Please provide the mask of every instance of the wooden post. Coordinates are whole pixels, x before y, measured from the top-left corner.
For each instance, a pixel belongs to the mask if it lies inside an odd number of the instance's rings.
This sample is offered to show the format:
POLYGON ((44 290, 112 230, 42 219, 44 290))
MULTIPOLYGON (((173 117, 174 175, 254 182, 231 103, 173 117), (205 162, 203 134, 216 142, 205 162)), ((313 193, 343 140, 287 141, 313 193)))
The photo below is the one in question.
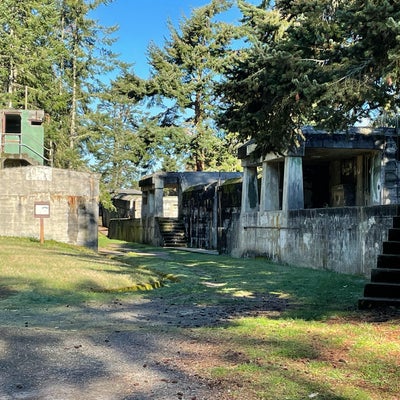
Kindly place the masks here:
POLYGON ((49 218, 50 216, 50 202, 45 201, 47 202, 35 202, 34 207, 34 217, 39 219, 40 225, 40 244, 44 244, 44 218, 49 218))
POLYGON ((40 218, 40 244, 44 244, 44 218, 40 218))

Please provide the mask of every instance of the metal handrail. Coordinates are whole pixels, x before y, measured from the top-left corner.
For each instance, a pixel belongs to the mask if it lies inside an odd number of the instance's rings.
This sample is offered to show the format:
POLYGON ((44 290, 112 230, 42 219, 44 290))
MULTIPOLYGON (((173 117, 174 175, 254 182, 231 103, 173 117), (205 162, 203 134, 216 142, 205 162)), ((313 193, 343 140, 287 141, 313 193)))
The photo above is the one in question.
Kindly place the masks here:
MULTIPOLYGON (((39 157, 42 158, 43 161, 51 162, 51 159, 46 158, 45 156, 39 153, 35 150, 29 146, 22 143, 19 145, 21 149, 21 147, 25 147, 26 148, 35 154, 39 157)), ((20 156, 22 153, 20 149, 20 151, 20 156)), ((43 147, 45 148, 44 145, 43 147)))
MULTIPOLYGON (((0 147, 2 147, 9 143, 14 143, 18 144, 19 148, 19 153, 18 153, 21 157, 22 153, 22 147, 26 148, 27 149, 39 157, 44 161, 51 163, 51 159, 48 158, 38 152, 30 146, 26 144, 22 143, 22 139, 23 135, 20 131, 20 133, 5 132, 1 135, 0 136, 0 147), (17 136, 18 140, 13 141, 11 140, 7 140, 1 141, 1 136, 17 136)), ((50 151, 50 149, 38 142, 35 138, 31 138, 33 141, 40 145, 41 145, 44 150, 50 151)))

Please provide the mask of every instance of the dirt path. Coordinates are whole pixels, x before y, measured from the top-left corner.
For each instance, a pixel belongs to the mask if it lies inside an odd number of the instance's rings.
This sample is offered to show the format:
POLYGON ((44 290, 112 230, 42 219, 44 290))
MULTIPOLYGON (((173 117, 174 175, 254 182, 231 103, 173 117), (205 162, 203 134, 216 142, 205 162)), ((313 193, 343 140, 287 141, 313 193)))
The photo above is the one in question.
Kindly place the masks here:
POLYGON ((0 347, 2 356, 0 363, 0 399, 85 399, 89 400, 134 399, 192 399, 228 399, 221 393, 224 389, 206 377, 197 375, 194 369, 213 354, 212 343, 203 343, 190 327, 191 323, 187 323, 185 328, 179 327, 182 322, 190 319, 193 324, 198 321, 189 310, 176 310, 165 308, 161 298, 151 301, 139 299, 125 303, 116 298, 111 304, 93 305, 88 304, 83 308, 66 307, 48 315, 32 315, 10 311, 10 317, 7 324, 1 328, 0 347))
MULTIPOLYGON (((268 309, 264 305, 272 299, 256 298, 252 303, 229 306, 229 309, 219 306, 203 308, 193 305, 177 306, 159 296, 149 299, 144 296, 116 297, 108 303, 101 304, 88 302, 79 307, 65 305, 54 310, 37 312, 14 310, 3 310, 0 317, 0 399, 73 400, 77 399, 94 400, 174 400, 229 399, 250 398, 233 395, 233 391, 240 390, 241 384, 224 383, 209 376, 206 367, 222 365, 228 350, 223 343, 209 342, 195 328, 202 326, 208 326, 222 323, 238 314, 255 313, 259 309, 268 309)), ((272 304, 272 308, 279 309, 283 304, 272 304)))

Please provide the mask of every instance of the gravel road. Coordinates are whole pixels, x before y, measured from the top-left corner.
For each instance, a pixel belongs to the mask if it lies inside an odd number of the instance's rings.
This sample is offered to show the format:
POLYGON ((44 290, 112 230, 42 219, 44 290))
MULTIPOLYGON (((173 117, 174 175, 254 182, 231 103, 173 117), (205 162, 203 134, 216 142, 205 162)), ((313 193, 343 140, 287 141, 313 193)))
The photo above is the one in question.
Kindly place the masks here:
POLYGON ((18 399, 41 400, 176 400, 217 400, 250 399, 247 395, 240 395, 241 382, 225 382, 210 375, 210 368, 223 365, 232 357, 232 349, 227 348, 224 340, 213 342, 203 336, 197 328, 222 324, 238 315, 252 315, 264 312, 278 312, 286 307, 284 300, 260 295, 252 300, 226 306, 213 306, 205 308, 196 305, 178 306, 160 296, 148 298, 144 295, 115 298, 104 304, 86 302, 80 307, 65 305, 49 311, 45 309, 33 312, 17 310, 0 310, 0 400, 18 399))
POLYGON ((192 306, 185 307, 167 304, 162 297, 149 300, 138 296, 127 300, 115 299, 107 304, 85 304, 80 308, 67 306, 35 314, 13 310, 2 311, 2 326, 0 332, 0 399, 74 400, 78 399, 93 400, 168 400, 179 399, 186 400, 217 399, 224 400, 241 398, 233 396, 230 384, 213 379, 206 373, 207 367, 222 365, 227 351, 223 343, 211 342, 202 336, 195 328, 223 323, 237 315, 256 314, 262 310, 277 310, 285 306, 264 297, 245 304, 241 303, 227 307, 217 306, 205 308, 192 306))

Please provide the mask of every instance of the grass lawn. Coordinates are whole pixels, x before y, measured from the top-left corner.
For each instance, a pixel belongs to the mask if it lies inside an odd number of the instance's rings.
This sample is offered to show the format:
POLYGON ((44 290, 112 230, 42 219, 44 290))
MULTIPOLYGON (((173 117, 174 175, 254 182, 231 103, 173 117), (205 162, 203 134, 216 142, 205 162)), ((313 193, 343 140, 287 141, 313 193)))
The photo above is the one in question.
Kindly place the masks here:
MULTIPOLYGON (((218 381, 230 383, 232 399, 273 399, 390 400, 400 399, 400 337, 399 314, 393 310, 389 312, 361 312, 357 310, 357 300, 362 294, 365 279, 361 277, 341 275, 335 273, 273 264, 264 259, 239 259, 142 246, 124 244, 125 252, 105 257, 84 249, 48 242, 43 245, 27 239, 0 238, 0 313, 4 316, 8 309, 39 309, 44 306, 49 310, 65 304, 77 304, 87 301, 105 301, 118 293, 119 297, 147 296, 161 296, 171 304, 191 305, 204 308, 222 305, 227 310, 239 310, 247 304, 263 303, 251 313, 236 312, 229 320, 216 326, 201 326, 190 329, 190 335, 213 346, 215 352, 209 362, 193 367, 195 372, 218 381)), ((120 243, 100 237, 100 247, 109 247, 120 243)))

